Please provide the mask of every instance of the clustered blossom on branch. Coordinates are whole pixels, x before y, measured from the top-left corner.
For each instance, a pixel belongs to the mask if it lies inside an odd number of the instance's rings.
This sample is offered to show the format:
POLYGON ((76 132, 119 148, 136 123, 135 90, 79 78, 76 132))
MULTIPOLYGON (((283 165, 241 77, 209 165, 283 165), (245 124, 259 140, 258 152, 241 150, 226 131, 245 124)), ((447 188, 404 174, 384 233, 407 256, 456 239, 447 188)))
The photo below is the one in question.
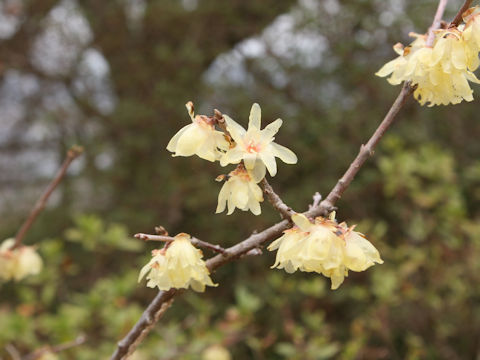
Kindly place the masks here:
MULTIPOLYGON (((167 150, 183 156, 196 154, 204 158, 205 153, 193 149, 208 149, 212 155, 211 159, 219 160, 221 165, 238 164, 236 168, 228 174, 217 177, 217 181, 225 181, 218 196, 217 214, 228 208, 227 216, 232 214, 235 208, 245 211, 249 211, 258 216, 261 212, 260 204, 263 200, 262 190, 258 184, 265 177, 267 169, 271 177, 277 174, 276 156, 288 164, 296 164, 297 156, 290 150, 274 142, 274 137, 283 123, 279 118, 261 130, 261 107, 255 103, 251 109, 247 131, 227 115, 221 115, 225 123, 223 127, 218 123, 218 118, 200 115, 194 116, 193 105, 190 101, 186 105, 193 122, 179 131, 168 144, 167 150), (223 133, 215 129, 216 124, 222 129, 223 133), (228 150, 220 138, 224 141, 229 143, 228 150)), ((334 220, 335 213, 329 220, 318 216, 313 223, 301 214, 293 214, 292 219, 296 226, 285 231, 283 236, 272 243, 267 249, 277 251, 276 263, 271 267, 283 268, 290 273, 296 271, 317 272, 331 278, 333 289, 337 289, 348 274, 348 270, 363 271, 376 263, 383 263, 378 252, 371 243, 344 223, 339 224, 334 220)), ((214 286, 202 259, 185 254, 189 252, 198 253, 189 240, 189 235, 179 234, 172 243, 168 243, 162 250, 155 250, 151 261, 141 270, 139 280, 147 274, 148 286, 166 290, 172 288, 187 288, 191 285, 197 291, 203 291, 206 285, 214 286), (199 278, 203 279, 200 283, 203 287, 198 290, 199 278), (182 247, 184 251, 176 251, 182 247), (181 259, 188 255, 189 259, 181 259)))
POLYGON ((15 239, 11 238, 4 241, 0 246, 0 279, 5 281, 12 280, 19 281, 30 275, 36 275, 41 271, 43 263, 41 258, 34 247, 22 245, 16 248, 12 249, 15 243, 15 239))
POLYGON ((478 56, 480 49, 480 7, 474 7, 463 14, 464 24, 444 29, 435 30, 433 46, 427 46, 427 35, 411 34, 415 39, 409 46, 405 47, 400 43, 395 45, 394 50, 400 56, 386 64, 375 74, 381 77, 391 76, 387 79, 392 85, 397 85, 405 81, 410 81, 413 86, 417 86, 414 95, 421 105, 428 104, 428 106, 440 105, 457 104, 464 100, 473 101, 473 91, 470 87, 469 82, 480 83, 480 81, 473 72, 480 66, 478 56))
POLYGON ((161 290, 167 290, 171 288, 188 288, 191 286, 194 291, 201 292, 205 292, 205 286, 218 286, 212 280, 209 275, 210 274, 203 259, 202 251, 194 247, 191 243, 189 234, 183 233, 176 235, 173 241, 167 242, 164 248, 152 251, 152 258, 148 264, 144 266, 140 272, 138 282, 146 275, 148 281, 147 286, 152 288, 157 287, 161 290))
POLYGON ((383 263, 377 250, 363 235, 353 230, 355 226, 348 228, 346 223, 337 224, 332 213, 331 219, 318 217, 312 222, 302 214, 293 214, 292 219, 296 226, 285 231, 283 236, 271 243, 267 250, 273 251, 277 250, 276 260, 272 268, 285 269, 289 274, 298 270, 306 272, 315 272, 320 273, 327 277, 331 278, 331 289, 337 289, 348 275, 348 270, 357 271, 363 271, 377 263, 383 263))
POLYGON ((202 115, 195 115, 192 101, 185 104, 193 123, 188 125, 177 132, 167 145, 167 150, 173 152, 173 156, 191 156, 195 154, 204 159, 211 161, 219 161, 222 167, 231 164, 239 164, 239 166, 227 176, 221 176, 216 179, 226 179, 227 183, 222 187, 218 199, 217 213, 223 212, 227 203, 229 215, 237 208, 246 211, 250 210, 254 214, 258 216, 261 212, 260 203, 263 199, 258 183, 265 177, 267 168, 271 176, 275 176, 277 172, 276 156, 289 165, 297 163, 297 156, 289 149, 274 142, 274 137, 283 123, 281 119, 276 120, 261 130, 261 108, 257 103, 253 104, 250 112, 248 130, 246 130, 227 115, 222 115, 227 127, 224 132, 215 129, 216 122, 215 118, 202 115))

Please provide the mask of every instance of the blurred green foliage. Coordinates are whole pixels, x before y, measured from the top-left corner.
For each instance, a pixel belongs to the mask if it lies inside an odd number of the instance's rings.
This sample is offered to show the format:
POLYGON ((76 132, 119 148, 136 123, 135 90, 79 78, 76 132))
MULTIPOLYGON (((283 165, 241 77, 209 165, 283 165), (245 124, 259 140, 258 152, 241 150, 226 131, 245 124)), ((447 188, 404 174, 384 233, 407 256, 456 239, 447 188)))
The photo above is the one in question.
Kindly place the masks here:
MULTIPOLYGON (((189 120, 183 104, 193 99, 200 114, 218 108, 245 125, 252 101, 261 103, 265 123, 281 117, 285 120, 276 141, 294 150, 299 158, 298 166, 279 165, 279 173, 270 183, 297 212, 306 208, 316 190, 326 195, 374 129, 399 91, 372 74, 394 55, 390 46, 399 41, 408 42, 407 33, 429 27, 437 1, 364 0, 360 1, 229 1, 199 0, 191 11, 181 1, 165 0, 148 2, 141 28, 130 28, 119 1, 77 1, 94 34, 91 46, 101 51, 108 63, 116 104, 112 113, 98 112, 91 97, 77 95, 75 107, 81 114, 73 125, 66 125, 44 108, 46 115, 34 121, 59 128, 58 153, 74 142, 87 148, 81 172, 65 181, 60 202, 44 211, 25 241, 37 245, 46 265, 41 274, 16 284, 7 283, 0 286, 0 349, 11 343, 24 355, 46 344, 53 345, 69 341, 84 333, 88 338, 86 344, 61 352, 60 359, 104 359, 112 353, 116 341, 129 330, 156 292, 137 282, 138 273, 154 246, 131 238, 134 232, 150 232, 161 223, 173 234, 183 231, 226 247, 239 241, 255 230, 261 230, 280 218, 265 202, 261 218, 237 211, 232 216, 214 215, 219 186, 213 178, 228 169, 193 158, 171 158, 164 148, 172 135, 189 120), (228 67, 213 79, 207 76, 221 56, 230 67, 240 51, 236 46, 243 40, 259 35, 279 15, 287 13, 294 17, 293 33, 320 34, 328 45, 324 51, 312 46, 311 55, 321 52, 322 62, 310 67, 293 48, 279 55, 276 40, 259 56, 245 56, 241 63, 243 82, 229 77, 239 69, 228 67), (113 154, 112 167, 97 167, 98 155, 113 154)), ((351 273, 339 290, 331 292, 328 280, 319 275, 269 270, 275 254, 247 258, 219 269, 212 278, 221 285, 202 294, 187 292, 180 297, 139 349, 133 359, 197 359, 214 344, 228 349, 234 359, 476 359, 480 329, 480 261, 480 180, 478 102, 449 107, 423 108, 411 101, 401 113, 397 122, 338 204, 338 219, 353 224, 375 244, 386 262, 361 273, 351 273)), ((0 235, 10 237, 25 215, 13 206, 1 216, 0 235)), ((447 19, 460 4, 451 1, 447 19)), ((8 66, 28 73, 18 62, 8 66)), ((205 257, 214 255, 205 249, 205 257)))

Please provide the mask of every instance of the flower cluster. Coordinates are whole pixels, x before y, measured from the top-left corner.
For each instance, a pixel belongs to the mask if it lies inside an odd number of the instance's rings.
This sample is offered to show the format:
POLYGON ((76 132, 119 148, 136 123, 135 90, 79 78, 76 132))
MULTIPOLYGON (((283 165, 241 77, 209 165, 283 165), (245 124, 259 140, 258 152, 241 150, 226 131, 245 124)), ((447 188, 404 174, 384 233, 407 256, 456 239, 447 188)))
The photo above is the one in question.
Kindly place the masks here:
POLYGON ((34 247, 28 246, 21 246, 12 250, 13 245, 15 244, 15 240, 11 238, 4 241, 0 246, 0 279, 5 281, 12 280, 19 281, 28 276, 38 274, 41 270, 43 264, 41 259, 34 247))
POLYGON ((223 212, 228 205, 228 215, 238 208, 245 211, 249 210, 256 215, 261 214, 260 202, 264 201, 260 188, 257 184, 265 177, 267 169, 271 176, 275 176, 277 172, 276 156, 289 165, 297 163, 297 156, 289 149, 274 142, 274 137, 283 123, 279 118, 261 130, 261 108, 257 103, 253 104, 249 118, 248 130, 246 130, 227 115, 222 115, 226 125, 224 132, 216 130, 215 126, 217 121, 215 117, 194 114, 193 102, 185 104, 193 123, 184 127, 172 138, 167 146, 168 151, 173 152, 173 156, 191 156, 195 154, 204 159, 211 161, 219 161, 222 167, 231 164, 239 164, 236 169, 227 176, 221 176, 220 179, 227 179, 219 194, 218 199, 217 213, 223 212))
POLYGON ((212 282, 209 275, 209 271, 202 259, 203 255, 201 251, 192 245, 190 239, 190 235, 184 233, 180 233, 162 249, 152 251, 152 258, 149 263, 142 268, 139 275, 139 282, 145 275, 148 281, 147 286, 152 288, 157 287, 161 290, 167 290, 173 288, 188 288, 191 286, 194 291, 201 292, 205 292, 205 286, 218 286, 212 282))
POLYGON ((382 77, 390 76, 387 80, 393 85, 397 85, 405 81, 410 81, 412 86, 417 86, 414 95, 421 105, 428 104, 429 106, 440 105, 457 104, 464 100, 473 101, 473 91, 470 87, 469 82, 480 83, 474 72, 480 64, 478 57, 480 49, 480 11, 478 7, 469 10, 464 15, 465 23, 457 27, 435 30, 433 46, 429 47, 427 43, 427 35, 409 34, 416 39, 409 46, 405 47, 401 44, 394 45, 394 49, 399 57, 385 64, 375 75, 382 77))
POLYGON ((327 219, 320 217, 316 218, 313 223, 302 214, 296 214, 291 217, 296 226, 284 232, 283 236, 276 240, 267 249, 271 251, 277 250, 276 260, 272 268, 285 269, 289 274, 298 270, 306 272, 318 272, 331 279, 331 289, 337 289, 348 275, 348 270, 359 272, 365 270, 376 263, 383 263, 377 250, 363 235, 353 230, 354 226, 349 229, 345 223, 338 224, 333 218, 327 219))

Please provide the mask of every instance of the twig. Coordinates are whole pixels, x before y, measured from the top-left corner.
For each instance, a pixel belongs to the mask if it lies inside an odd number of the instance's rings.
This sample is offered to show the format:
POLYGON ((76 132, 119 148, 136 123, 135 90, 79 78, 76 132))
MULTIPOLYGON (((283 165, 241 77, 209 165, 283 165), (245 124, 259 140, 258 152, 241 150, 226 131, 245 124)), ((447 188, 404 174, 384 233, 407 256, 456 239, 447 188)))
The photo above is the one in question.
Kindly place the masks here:
POLYGON ((313 195, 313 202, 310 206, 309 204, 309 210, 311 210, 319 206, 320 203, 322 199, 321 193, 317 192, 313 195))
POLYGON ((272 205, 281 215, 283 219, 290 219, 295 212, 287 205, 283 202, 281 198, 275 192, 265 177, 261 182, 262 187, 265 194, 269 201, 272 205))
POLYGON ((174 299, 174 296, 183 292, 175 289, 171 289, 167 291, 160 291, 152 301, 144 312, 139 320, 124 338, 117 343, 117 347, 111 359, 123 360, 127 359, 129 355, 131 355, 138 345, 144 338, 172 303, 174 299))
POLYGON ((33 360, 40 359, 43 354, 48 353, 58 353, 63 351, 83 344, 86 340, 86 336, 80 334, 75 340, 67 342, 53 346, 46 346, 33 352, 22 359, 25 360, 33 360))
POLYGON ((45 207, 47 201, 52 193, 62 180, 64 177, 69 166, 76 158, 82 154, 83 148, 78 146, 74 146, 67 151, 67 156, 62 165, 55 176, 52 180, 36 203, 28 217, 21 227, 17 233, 15 237, 15 242, 12 248, 12 250, 20 246, 22 242, 24 237, 34 222, 37 217, 45 207))
POLYGON ((449 27, 455 27, 459 25, 463 19, 463 13, 470 7, 473 0, 466 0, 454 18, 450 24, 449 27))
POLYGON ((433 22, 428 31, 428 35, 426 43, 427 48, 428 47, 433 47, 434 42, 435 38, 435 34, 434 31, 440 28, 442 19, 448 0, 440 0, 437 9, 433 22))
MULTIPOLYGON (((146 241, 154 241, 171 242, 176 239, 173 237, 162 235, 154 235, 141 233, 137 233, 133 237, 146 241)), ((190 240, 193 245, 209 249, 221 254, 225 253, 226 250, 220 246, 206 242, 192 236, 190 240)))
MULTIPOLYGON (((362 146, 359 153, 344 175, 337 183, 325 200, 321 202, 318 206, 306 212, 306 215, 312 217, 328 214, 346 189, 367 158, 373 153, 373 149, 391 124, 401 108, 405 103, 407 99, 414 91, 408 84, 405 84, 397 98, 382 122, 365 146, 362 146)), ((259 233, 255 233, 251 235, 246 239, 235 245, 226 249, 224 253, 215 256, 206 261, 207 268, 212 272, 221 266, 243 256, 254 249, 259 249, 263 243, 275 239, 291 226, 290 222, 284 218, 284 220, 266 229, 259 233)), ((175 288, 168 291, 160 291, 150 304, 136 324, 123 340, 119 342, 116 350, 110 360, 118 360, 125 359, 124 355, 128 353, 129 349, 137 340, 144 330, 148 333, 147 326, 151 324, 145 320, 151 318, 161 308, 162 304, 173 298, 179 292, 175 288)))
POLYGON ((330 211, 341 197, 344 192, 348 187, 364 163, 374 152, 374 148, 394 121, 396 116, 402 107, 413 92, 414 88, 413 89, 407 81, 403 87, 387 114, 383 120, 369 140, 366 145, 362 145, 358 154, 347 170, 324 200, 320 204, 320 206, 308 212, 310 216, 325 215, 325 211, 330 211))
POLYGON ((173 237, 162 235, 154 235, 142 233, 138 233, 134 235, 135 238, 146 241, 154 241, 167 242, 171 242, 175 240, 173 237))
POLYGON ((11 356, 12 360, 21 360, 21 356, 16 347, 11 344, 7 344, 5 347, 5 349, 9 354, 11 356))
POLYGON ((143 340, 148 334, 155 325, 160 319, 173 302, 174 298, 172 297, 161 305, 159 310, 155 313, 153 319, 150 324, 147 325, 142 331, 138 337, 128 348, 128 352, 124 357, 124 359, 128 359, 133 353, 137 347, 143 340))

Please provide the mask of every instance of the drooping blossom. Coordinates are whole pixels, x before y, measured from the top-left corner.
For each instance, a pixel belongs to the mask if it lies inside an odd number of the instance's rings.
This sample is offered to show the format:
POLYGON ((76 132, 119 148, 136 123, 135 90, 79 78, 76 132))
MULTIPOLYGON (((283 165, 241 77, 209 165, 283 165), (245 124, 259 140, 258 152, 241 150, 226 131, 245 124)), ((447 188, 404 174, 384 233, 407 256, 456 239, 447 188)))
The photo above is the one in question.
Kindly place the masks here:
POLYGON ((173 153, 173 156, 189 156, 196 155, 203 159, 210 161, 214 161, 219 160, 221 154, 229 148, 229 144, 222 132, 215 130, 214 120, 204 115, 194 115, 193 102, 187 102, 186 107, 193 123, 185 126, 176 133, 167 145, 167 150, 173 153))
POLYGON ((222 187, 218 196, 218 203, 216 213, 222 213, 227 207, 228 209, 227 215, 232 214, 235 208, 245 211, 249 210, 255 215, 259 215, 261 212, 260 202, 264 202, 262 190, 253 179, 252 173, 246 170, 244 166, 241 163, 236 169, 228 174, 226 181, 222 187))
POLYGON ((161 290, 168 290, 172 288, 191 288, 198 292, 205 292, 205 286, 218 286, 212 282, 205 263, 202 259, 203 255, 201 251, 193 246, 191 243, 189 234, 179 233, 171 243, 167 243, 163 249, 153 250, 150 262, 143 267, 140 272, 138 281, 140 281, 145 275, 148 281, 147 286, 152 288, 157 287, 161 290))
POLYGON ((394 49, 399 56, 386 64, 376 73, 377 76, 384 77, 389 76, 388 81, 393 85, 397 85, 405 81, 411 82, 411 86, 416 86, 414 96, 421 105, 428 104, 428 106, 440 105, 457 104, 464 100, 473 101, 473 91, 470 87, 469 82, 480 83, 473 72, 479 67, 478 51, 473 51, 466 40, 461 28, 452 28, 450 29, 442 29, 435 31, 435 39, 432 47, 426 46, 427 35, 409 34, 416 39, 408 46, 404 48, 402 44, 395 45, 394 49))
POLYGON ((21 245, 21 246, 12 250, 15 240, 11 238, 4 241, 0 246, 0 279, 5 281, 12 280, 19 281, 30 275, 36 275, 41 271, 43 264, 41 257, 38 254, 34 247, 21 245))
POLYGON ((331 289, 337 289, 348 275, 348 270, 357 271, 363 271, 376 263, 383 263, 378 252, 373 245, 360 234, 347 227, 345 223, 337 224, 335 220, 318 217, 312 222, 302 214, 296 214, 291 217, 296 226, 285 231, 284 235, 270 244, 268 250, 273 251, 277 249, 276 260, 272 268, 285 269, 289 274, 298 270, 306 272, 317 272, 331 279, 331 289))

